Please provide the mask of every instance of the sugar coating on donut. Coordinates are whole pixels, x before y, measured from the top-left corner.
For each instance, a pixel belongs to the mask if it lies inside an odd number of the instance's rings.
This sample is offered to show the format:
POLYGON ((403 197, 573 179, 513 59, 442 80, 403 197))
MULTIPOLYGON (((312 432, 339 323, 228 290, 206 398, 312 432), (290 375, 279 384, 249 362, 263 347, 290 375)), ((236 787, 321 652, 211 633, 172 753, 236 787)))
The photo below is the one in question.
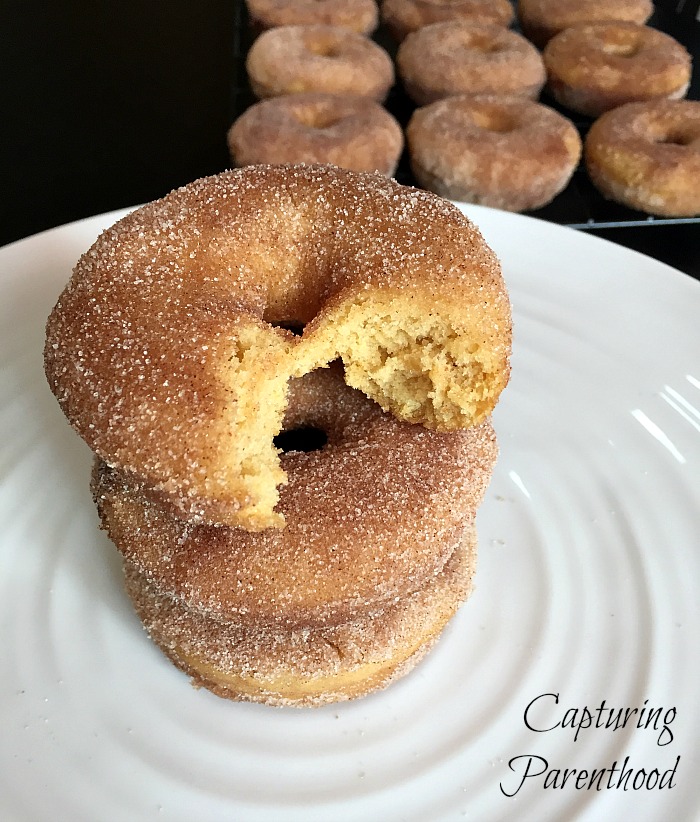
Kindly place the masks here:
POLYGON ((374 31, 378 22, 378 9, 375 0, 300 0, 245 0, 253 24, 262 28, 271 28, 292 25, 324 24, 346 28, 356 33, 368 35, 374 31))
POLYGON ((366 37, 336 26, 320 25, 298 25, 268 29, 254 42, 246 58, 246 68, 253 93, 260 98, 307 92, 319 92, 364 96, 382 103, 394 82, 393 62, 387 52, 376 43, 366 37))
POLYGON ((652 0, 518 0, 517 8, 519 21, 524 35, 540 48, 544 47, 550 39, 563 30, 582 23, 621 21, 643 24, 649 19, 654 9, 652 0))
POLYGON ((567 119, 550 108, 522 98, 496 95, 465 95, 445 99, 415 111, 407 128, 407 138, 413 171, 420 184, 448 198, 514 211, 535 209, 551 201, 567 184, 577 166, 581 153, 581 141, 576 127, 567 119))
POLYGON ((421 106, 457 94, 503 94, 537 98, 545 82, 546 74, 542 59, 537 49, 521 35, 493 24, 481 24, 456 21, 429 25, 408 35, 399 48, 397 55, 397 69, 408 95, 421 106))
POLYGON ((626 22, 612 22, 580 25, 569 28, 556 35, 547 45, 543 55, 548 74, 548 87, 555 99, 572 110, 594 117, 626 103, 658 98, 680 99, 687 93, 691 75, 691 57, 684 47, 669 35, 649 27, 626 22))
POLYGON ((471 591, 476 561, 476 537, 473 529, 469 529, 443 569, 420 588, 388 606, 383 612, 328 628, 313 629, 253 628, 215 620, 188 608, 180 601, 165 595, 135 568, 127 563, 125 570, 127 591, 150 637, 179 668, 192 677, 193 684, 207 688, 222 697, 238 701, 262 702, 270 705, 298 707, 316 706, 359 697, 385 687, 411 670, 437 640, 441 632, 471 591))
POLYGON ((282 429, 288 381, 341 357, 348 381, 398 417, 443 431, 469 427, 488 417, 508 379, 511 338, 510 306, 497 259, 472 223, 452 205, 429 193, 403 187, 385 178, 321 166, 281 167, 252 166, 197 181, 131 214, 103 233, 79 262, 47 323, 46 376, 71 424, 105 463, 144 479, 188 517, 256 529, 283 524, 274 508, 284 476, 272 438, 282 429), (291 323, 305 326, 302 337, 276 326, 291 323))
POLYGON ((323 448, 307 452, 292 450, 281 457, 289 482, 281 490, 278 512, 285 517, 286 527, 258 532, 182 521, 152 495, 145 484, 98 464, 93 475, 93 492, 102 525, 124 557, 167 594, 179 598, 192 608, 223 620, 235 619, 242 624, 322 627, 383 610, 389 602, 421 586, 439 571, 461 540, 464 528, 472 524, 490 478, 498 450, 493 430, 488 420, 466 431, 443 434, 396 420, 360 392, 345 385, 341 368, 319 369, 293 382, 283 430, 318 429, 328 438, 323 448))
POLYGON ((401 41, 410 33, 433 23, 452 21, 463 21, 473 23, 488 23, 508 27, 514 18, 513 6, 506 0, 384 0, 381 11, 383 20, 396 40, 401 41))
POLYGON ((630 207, 661 216, 680 217, 700 215, 700 102, 687 100, 656 100, 639 103, 630 103, 608 112, 600 117, 589 130, 585 143, 585 156, 588 173, 596 187, 607 197, 630 207))
POLYGON ((358 171, 377 172, 390 176, 394 173, 403 147, 403 131, 397 121, 379 104, 366 98, 323 93, 301 93, 272 98, 258 102, 246 110, 228 130, 228 144, 234 165, 300 163, 328 163, 358 171))

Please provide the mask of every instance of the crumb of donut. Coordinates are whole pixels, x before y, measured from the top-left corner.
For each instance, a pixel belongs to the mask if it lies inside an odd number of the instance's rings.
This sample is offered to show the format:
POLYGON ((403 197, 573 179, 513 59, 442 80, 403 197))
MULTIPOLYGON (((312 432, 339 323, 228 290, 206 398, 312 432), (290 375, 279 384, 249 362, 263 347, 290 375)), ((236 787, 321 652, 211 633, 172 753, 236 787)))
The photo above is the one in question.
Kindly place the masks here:
POLYGON ((394 294, 381 299, 359 300, 346 306, 326 324, 325 335, 332 338, 331 354, 343 358, 347 383, 364 392, 383 408, 410 422, 418 422, 437 431, 450 431, 475 425, 486 417, 504 386, 504 375, 501 358, 494 355, 493 328, 480 327, 478 314, 465 305, 459 317, 448 307, 415 294, 409 296, 394 294))

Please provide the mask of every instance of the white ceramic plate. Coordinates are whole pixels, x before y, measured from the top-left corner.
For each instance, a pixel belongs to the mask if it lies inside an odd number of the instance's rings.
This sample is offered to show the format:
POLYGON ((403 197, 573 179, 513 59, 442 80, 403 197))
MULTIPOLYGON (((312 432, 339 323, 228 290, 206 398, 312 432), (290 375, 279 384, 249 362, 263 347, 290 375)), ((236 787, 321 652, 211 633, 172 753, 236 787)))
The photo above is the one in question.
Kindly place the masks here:
POLYGON ((122 590, 117 553, 99 530, 88 489, 90 454, 67 425, 42 378, 43 324, 77 257, 117 215, 102 216, 45 233, 0 250, 0 655, 0 820, 198 820, 292 821, 397 820, 692 820, 699 816, 700 713, 698 648, 700 585, 698 526, 700 475, 700 286, 688 277, 645 257, 574 231, 508 213, 468 208, 502 259, 515 310, 513 377, 494 417, 503 450, 479 519, 481 554, 476 591, 426 661, 404 681, 366 700, 315 710, 281 710, 227 702, 196 689, 150 645, 122 590), (602 701, 608 709, 647 709, 639 728, 632 713, 625 728, 596 727, 602 701), (673 787, 648 787, 664 772, 673 787), (592 769, 608 771, 588 790, 592 769), (588 707, 593 725, 576 730, 588 707), (626 761, 630 776, 608 770, 626 761))

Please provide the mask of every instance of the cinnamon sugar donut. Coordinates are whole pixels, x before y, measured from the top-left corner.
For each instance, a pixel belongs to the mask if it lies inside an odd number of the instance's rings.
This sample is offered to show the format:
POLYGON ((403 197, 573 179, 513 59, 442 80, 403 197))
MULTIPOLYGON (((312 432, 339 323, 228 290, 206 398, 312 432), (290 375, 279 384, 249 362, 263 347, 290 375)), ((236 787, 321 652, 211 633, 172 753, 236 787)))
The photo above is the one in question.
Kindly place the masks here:
POLYGON ((644 24, 653 13, 653 3, 649 0, 519 0, 517 5, 519 22, 524 35, 540 48, 544 47, 550 39, 563 30, 578 24, 609 21, 618 21, 644 24))
POLYGON ((394 72, 392 60, 382 48, 367 38, 336 26, 316 25, 276 27, 263 33, 255 42, 248 53, 246 67, 253 92, 259 99, 303 92, 321 92, 369 97, 381 103, 394 83, 394 72))
POLYGON ((273 98, 259 102, 248 109, 237 119, 228 132, 228 144, 233 164, 239 166, 263 163, 328 163, 358 171, 377 172, 390 176, 395 172, 403 146, 403 132, 397 121, 379 104, 364 98, 316 93, 306 93, 273 98))
POLYGON ((628 104, 602 115, 592 126, 585 141, 585 154, 587 169, 594 184, 607 197, 635 209, 666 217, 688 217, 700 215, 700 102, 659 100, 628 104))
POLYGON ((536 99, 545 81, 545 69, 538 51, 520 35, 496 25, 449 22, 430 25, 408 35, 399 48, 397 56, 397 69, 408 95, 420 105, 461 93, 515 94, 536 99))
POLYGON ((311 0, 245 0, 253 26, 262 29, 292 25, 325 24, 348 29, 359 34, 369 35, 376 29, 378 22, 378 10, 375 0, 311 0))
POLYGON ((632 23, 614 22, 579 25, 568 29, 555 36, 545 48, 544 59, 548 75, 548 88, 557 101, 574 111, 594 117, 606 111, 628 102, 659 98, 679 99, 687 93, 691 75, 691 58, 685 48, 670 36, 654 29, 632 23))
POLYGON ((515 211, 534 209, 547 203, 566 186, 580 158, 581 143, 577 130, 571 122, 548 107, 517 97, 466 95, 446 99, 416 110, 407 128, 407 138, 412 168, 419 184, 445 197, 515 211))
POLYGON ((80 260, 48 321, 44 358, 48 382, 70 422, 97 455, 108 464, 143 479, 187 517, 255 529, 283 525, 283 517, 273 511, 285 476, 272 440, 282 427, 288 381, 341 357, 348 382, 400 418, 443 431, 475 426, 489 415, 508 380, 511 337, 510 307, 497 259, 472 223, 450 204, 434 195, 402 186, 377 174, 361 174, 328 166, 251 166, 197 181, 126 216, 103 234, 80 260), (278 326, 293 323, 305 326, 300 337, 278 326))
POLYGON ((513 8, 509 0, 384 0, 382 7, 382 18, 395 40, 400 42, 410 33, 433 23, 459 20, 474 23, 488 23, 508 27, 514 18, 513 8))
POLYGON ((473 529, 467 529, 463 544, 454 553, 444 568, 421 588, 372 617, 362 617, 330 628, 310 629, 250 628, 239 624, 222 622, 188 608, 179 600, 166 596, 133 567, 126 565, 126 589, 151 638, 174 664, 191 677, 194 685, 205 687, 219 696, 238 701, 262 702, 268 705, 298 707, 316 706, 360 697, 387 686, 409 672, 435 643, 440 633, 470 592, 476 561, 476 541, 473 529))
POLYGON ((281 459, 290 481, 281 491, 279 510, 285 516, 286 528, 253 533, 244 530, 182 521, 149 492, 148 485, 98 464, 93 475, 93 492, 103 526, 125 559, 162 592, 215 619, 253 627, 316 628, 334 626, 375 614, 431 581, 461 543, 464 529, 471 526, 489 481, 497 453, 495 437, 489 421, 465 432, 442 434, 396 420, 360 392, 345 386, 341 369, 321 370, 294 381, 284 429, 294 434, 309 428, 326 433, 327 441, 319 450, 286 452, 281 459))

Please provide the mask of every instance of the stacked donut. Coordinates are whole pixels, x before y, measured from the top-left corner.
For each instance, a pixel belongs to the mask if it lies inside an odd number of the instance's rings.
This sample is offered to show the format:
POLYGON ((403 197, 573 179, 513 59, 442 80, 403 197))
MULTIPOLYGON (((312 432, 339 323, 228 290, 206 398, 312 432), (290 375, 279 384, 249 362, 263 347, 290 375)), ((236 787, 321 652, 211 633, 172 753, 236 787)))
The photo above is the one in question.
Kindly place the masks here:
POLYGON ((375 0, 348 3, 343 0, 246 0, 253 27, 263 30, 247 54, 246 67, 253 93, 261 100, 239 116, 228 131, 228 144, 233 164, 239 166, 260 163, 328 163, 358 171, 374 171, 389 176, 394 173, 403 148, 403 134, 400 126, 382 105, 394 81, 393 64, 388 54, 368 37, 377 26, 378 12, 375 0))
POLYGON ((471 589, 476 557, 474 517, 491 475, 497 449, 489 417, 509 376, 510 308, 497 261, 474 226, 455 208, 432 194, 404 188, 376 174, 359 174, 327 166, 253 166, 195 182, 127 216, 101 236, 79 262, 48 322, 44 362, 49 383, 67 417, 96 455, 92 487, 102 525, 124 557, 127 590, 152 640, 196 682, 227 698, 281 705, 313 705, 365 695, 406 673, 427 651, 471 589))

